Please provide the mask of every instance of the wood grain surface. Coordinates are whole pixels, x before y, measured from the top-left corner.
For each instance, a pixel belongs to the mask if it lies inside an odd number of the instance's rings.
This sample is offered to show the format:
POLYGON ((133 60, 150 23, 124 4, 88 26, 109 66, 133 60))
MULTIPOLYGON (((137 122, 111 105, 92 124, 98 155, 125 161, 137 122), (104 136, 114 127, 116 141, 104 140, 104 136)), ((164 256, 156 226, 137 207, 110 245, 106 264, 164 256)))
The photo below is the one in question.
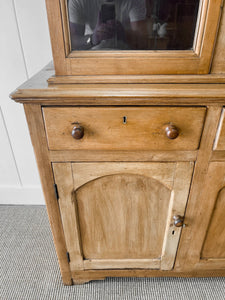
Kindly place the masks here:
MULTIPOLYGON (((154 162, 159 161, 163 162, 164 161, 168 162, 169 161, 173 162, 176 161, 196 161, 198 151, 156 151, 158 150, 152 151, 113 151, 108 150, 104 151, 100 150, 62 150, 60 151, 48 151, 52 162, 58 162, 62 161, 69 162, 69 161, 74 162, 95 162, 93 161, 102 162, 110 161, 119 162, 124 161, 124 162, 128 161, 141 162, 141 161, 146 162, 152 161, 154 162)), ((218 153, 218 151, 214 151, 213 159, 221 159, 225 157, 225 150, 223 155, 218 153)))
POLYGON ((161 256, 166 224, 168 209, 171 196, 171 191, 161 183, 150 178, 139 175, 124 174, 106 176, 90 182, 86 184, 76 191, 83 249, 85 259, 154 259, 161 256))
POLYGON ((10 96, 17 102, 34 103, 40 103, 44 105, 95 105, 106 105, 104 106, 116 105, 198 105, 202 106, 208 104, 216 105, 221 104, 225 105, 225 84, 139 84, 86 84, 68 84, 50 87, 46 87, 46 83, 41 82, 39 88, 34 86, 32 81, 27 85, 23 86, 10 96))
POLYGON ((208 222, 207 230, 205 235, 205 239, 203 247, 201 254, 201 258, 209 258, 216 259, 225 258, 225 162, 216 162, 210 164, 208 175, 205 185, 205 189, 207 189, 204 195, 209 207, 209 211, 210 215, 206 215, 208 222))
POLYGON ((74 182, 74 188, 77 189, 86 183, 96 179, 104 176, 108 176, 114 174, 135 174, 155 179, 156 181, 160 181, 166 186, 170 189, 172 189, 174 180, 174 174, 176 166, 176 163, 160 163, 143 162, 145 163, 137 162, 128 162, 130 163, 122 162, 92 162, 90 163, 73 163, 72 166, 74 182))
POLYGON ((160 268, 167 270, 172 269, 182 228, 173 227, 173 214, 184 214, 193 168, 193 163, 186 162, 176 163, 148 163, 72 163, 73 176, 80 226, 83 251, 85 260, 84 267, 102 269, 110 265, 113 268, 119 268, 126 265, 126 259, 133 259, 132 265, 135 269, 135 261, 137 260, 136 268, 144 268, 144 264, 139 259, 145 259, 149 261, 145 267, 156 267, 156 258, 160 258, 160 268), (100 260, 111 259, 115 262, 109 263, 100 260), (164 214, 163 221, 160 227, 161 213, 164 214), (168 202, 161 205, 159 201, 168 202))
POLYGON ((181 277, 185 278, 194 277, 225 277, 225 269, 221 270, 194 270, 189 272, 167 271, 156 270, 136 269, 122 269, 120 270, 89 270, 72 272, 72 275, 74 284, 79 284, 87 282, 91 280, 102 280, 108 277, 181 277))
POLYGON ((210 158, 212 154, 213 145, 219 122, 221 114, 221 109, 219 108, 209 107, 207 114, 203 134, 193 176, 189 199, 186 210, 185 221, 187 225, 182 233, 180 244, 177 254, 176 265, 177 270, 192 270, 197 267, 200 260, 202 248, 210 216, 210 203, 215 200, 208 195, 212 189, 210 181, 206 184, 210 158))
POLYGON ((58 76, 52 75, 51 77, 47 78, 49 86, 55 87, 59 86, 63 84, 80 84, 84 83, 89 84, 97 83, 98 84, 105 83, 112 84, 116 84, 119 82, 124 84, 128 84, 132 83, 135 84, 139 83, 146 84, 153 84, 157 83, 160 84, 165 83, 163 84, 177 83, 181 84, 182 83, 188 84, 193 83, 197 84, 204 83, 216 84, 219 83, 225 83, 225 76, 222 74, 185 75, 184 75, 128 75, 124 76, 120 75, 108 75, 102 76, 98 75, 88 76, 58 76))
POLYGON ((104 107, 98 108, 92 107, 84 108, 57 108, 48 107, 43 109, 46 128, 48 139, 49 149, 54 150, 73 150, 77 149, 96 150, 197 150, 199 145, 205 114, 205 108, 191 108, 169 107, 159 108, 155 107, 141 108, 136 107, 122 108, 110 108, 104 107), (75 140, 70 136, 75 122, 79 122, 84 128, 84 137, 79 140, 75 140), (175 140, 170 140, 166 134, 166 129, 167 125, 173 123, 179 130, 179 135, 175 140), (124 124, 124 117, 127 119, 126 124, 124 124))
POLYGON ((225 187, 219 192, 218 197, 216 200, 215 209, 213 213, 212 217, 208 230, 207 234, 202 253, 202 258, 225 258, 225 214, 224 216, 225 208, 225 187))

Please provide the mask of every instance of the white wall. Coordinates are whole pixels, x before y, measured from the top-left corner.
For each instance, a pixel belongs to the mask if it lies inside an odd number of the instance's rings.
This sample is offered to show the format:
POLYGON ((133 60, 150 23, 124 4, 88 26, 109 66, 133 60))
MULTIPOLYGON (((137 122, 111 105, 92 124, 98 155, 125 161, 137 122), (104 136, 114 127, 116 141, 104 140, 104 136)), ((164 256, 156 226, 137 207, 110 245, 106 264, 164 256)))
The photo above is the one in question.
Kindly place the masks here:
POLYGON ((45 0, 0 0, 0 204, 44 204, 44 200, 40 184, 37 168, 25 118, 23 106, 14 102, 9 98, 9 94, 14 90, 22 83, 32 76, 47 64, 52 58, 45 4, 45 0))

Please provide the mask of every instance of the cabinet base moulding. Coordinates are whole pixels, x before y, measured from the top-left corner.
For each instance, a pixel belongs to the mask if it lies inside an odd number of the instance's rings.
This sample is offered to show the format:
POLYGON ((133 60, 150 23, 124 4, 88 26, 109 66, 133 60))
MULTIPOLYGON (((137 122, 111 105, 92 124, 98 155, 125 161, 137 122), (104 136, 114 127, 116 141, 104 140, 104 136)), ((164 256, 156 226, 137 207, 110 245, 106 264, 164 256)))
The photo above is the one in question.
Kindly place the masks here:
POLYGON ((201 271, 199 270, 187 272, 164 271, 155 270, 151 270, 135 269, 137 270, 129 269, 124 270, 99 270, 95 271, 91 270, 80 271, 72 272, 72 279, 74 284, 81 284, 86 283, 93 280, 103 280, 107 277, 138 277, 142 278, 155 277, 175 277, 179 278, 180 277, 184 278, 197 277, 225 277, 225 269, 221 270, 207 270, 201 271))

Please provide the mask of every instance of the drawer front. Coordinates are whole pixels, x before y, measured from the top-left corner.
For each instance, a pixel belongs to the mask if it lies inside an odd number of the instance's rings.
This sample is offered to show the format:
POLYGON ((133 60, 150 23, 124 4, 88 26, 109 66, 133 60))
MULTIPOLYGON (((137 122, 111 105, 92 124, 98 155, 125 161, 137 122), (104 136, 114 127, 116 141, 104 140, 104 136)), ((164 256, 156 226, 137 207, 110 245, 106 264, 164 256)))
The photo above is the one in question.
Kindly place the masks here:
POLYGON ((223 108, 223 109, 219 125, 216 139, 215 141, 214 150, 225 150, 225 108, 223 108))
POLYGON ((97 150, 194 150, 198 149, 203 126, 206 109, 201 107, 45 107, 43 111, 49 147, 50 150, 74 150, 78 149, 97 150), (84 134, 82 138, 78 139, 74 139, 71 134, 76 122, 84 128, 84 134))

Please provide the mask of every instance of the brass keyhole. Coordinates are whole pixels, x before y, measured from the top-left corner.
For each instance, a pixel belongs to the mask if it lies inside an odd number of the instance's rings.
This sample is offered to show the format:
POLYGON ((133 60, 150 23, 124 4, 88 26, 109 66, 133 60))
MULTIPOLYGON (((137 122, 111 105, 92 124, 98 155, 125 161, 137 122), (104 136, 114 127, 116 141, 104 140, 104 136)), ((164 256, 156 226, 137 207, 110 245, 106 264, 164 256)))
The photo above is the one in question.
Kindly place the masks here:
POLYGON ((123 124, 127 124, 127 117, 125 116, 123 116, 123 124))

